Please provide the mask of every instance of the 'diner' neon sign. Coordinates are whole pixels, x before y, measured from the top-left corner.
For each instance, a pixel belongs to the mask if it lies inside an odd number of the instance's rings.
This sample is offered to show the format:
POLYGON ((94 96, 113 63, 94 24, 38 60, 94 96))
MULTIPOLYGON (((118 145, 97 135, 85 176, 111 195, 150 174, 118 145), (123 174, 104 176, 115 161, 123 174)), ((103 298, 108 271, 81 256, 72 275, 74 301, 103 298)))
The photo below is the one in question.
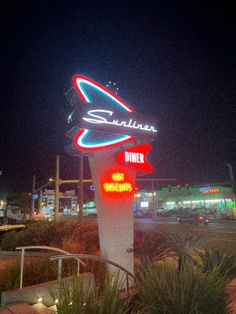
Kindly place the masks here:
POLYGON ((153 171, 153 167, 151 165, 147 160, 147 156, 151 148, 151 144, 142 144, 127 149, 117 153, 116 158, 116 159, 120 164, 125 165, 130 168, 132 168, 138 171, 145 172, 151 172, 153 171))

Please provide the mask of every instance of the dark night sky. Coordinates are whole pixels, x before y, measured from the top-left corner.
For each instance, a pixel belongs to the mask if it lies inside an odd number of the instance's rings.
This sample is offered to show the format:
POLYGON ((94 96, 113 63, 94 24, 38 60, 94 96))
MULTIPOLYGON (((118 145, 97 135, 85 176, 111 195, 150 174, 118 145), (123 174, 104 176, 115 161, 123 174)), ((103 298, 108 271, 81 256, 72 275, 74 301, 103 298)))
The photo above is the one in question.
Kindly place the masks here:
POLYGON ((71 85, 71 76, 76 73, 83 73, 104 85, 110 80, 117 82, 120 90, 119 96, 136 109, 155 116, 159 131, 157 139, 154 143, 150 159, 156 169, 155 178, 178 178, 179 182, 198 183, 224 182, 229 180, 227 162, 231 162, 235 173, 236 169, 236 145, 235 114, 236 90, 235 7, 227 5, 227 2, 212 6, 198 2, 192 5, 182 2, 174 5, 157 2, 155 7, 145 2, 129 1, 104 2, 94 1, 61 2, 43 1, 19 2, 9 1, 6 7, 1 9, 1 74, 2 80, 0 123, 0 168, 3 172, 0 178, 0 197, 6 193, 30 190, 33 173, 39 181, 54 175, 56 153, 61 155, 61 173, 63 178, 75 178, 78 171, 78 160, 64 153, 66 124, 65 115, 68 109, 64 93, 71 85))

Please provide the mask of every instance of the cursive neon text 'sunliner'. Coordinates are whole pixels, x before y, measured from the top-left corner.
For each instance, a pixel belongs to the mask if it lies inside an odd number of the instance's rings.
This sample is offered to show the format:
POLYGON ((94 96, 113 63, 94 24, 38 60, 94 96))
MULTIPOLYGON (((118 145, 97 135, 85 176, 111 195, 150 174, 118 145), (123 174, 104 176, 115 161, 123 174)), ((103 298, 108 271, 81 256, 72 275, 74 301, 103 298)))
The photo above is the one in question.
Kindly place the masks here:
POLYGON ((157 133, 157 131, 154 126, 149 125, 145 124, 141 124, 134 120, 133 119, 125 120, 112 119, 113 111, 100 109, 97 109, 93 110, 89 110, 87 113, 91 118, 82 117, 84 118, 82 119, 90 123, 97 124, 105 124, 117 126, 121 126, 126 128, 137 129, 144 131, 157 133), (109 118, 103 116, 105 115, 109 117, 109 118))

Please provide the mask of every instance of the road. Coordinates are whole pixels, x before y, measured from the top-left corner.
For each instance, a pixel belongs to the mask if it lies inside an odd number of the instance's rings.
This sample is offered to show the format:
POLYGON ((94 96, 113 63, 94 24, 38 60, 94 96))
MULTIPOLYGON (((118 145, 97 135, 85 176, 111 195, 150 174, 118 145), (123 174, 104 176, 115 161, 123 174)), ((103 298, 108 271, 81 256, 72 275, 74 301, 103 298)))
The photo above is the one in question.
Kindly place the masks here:
POLYGON ((212 248, 223 250, 227 252, 231 252, 236 254, 236 222, 218 221, 211 222, 207 226, 203 224, 200 224, 197 226, 189 224, 179 224, 176 218, 168 218, 135 218, 134 230, 150 231, 154 231, 164 233, 180 233, 183 231, 189 232, 191 234, 198 234, 202 236, 202 242, 205 248, 214 249, 212 248))
MULTIPOLYGON (((206 227, 203 223, 196 226, 187 223, 180 225, 176 217, 157 217, 153 218, 134 218, 134 229, 147 230, 165 231, 178 230, 189 229, 193 231, 198 231, 208 233, 208 232, 213 233, 224 233, 226 234, 231 233, 235 234, 235 240, 236 238, 236 221, 227 221, 219 220, 211 221, 206 227)), ((90 222, 97 223, 97 217, 90 217, 88 216, 83 219, 84 222, 90 222)))
POLYGON ((142 228, 146 229, 150 229, 153 227, 160 225, 174 225, 182 227, 191 226, 191 228, 196 229, 201 228, 205 228, 206 230, 211 229, 231 229, 236 231, 236 221, 223 221, 219 220, 213 221, 208 224, 208 227, 203 224, 198 224, 197 226, 189 224, 184 224, 180 226, 178 222, 176 217, 159 217, 157 218, 135 218, 135 225, 142 229, 142 228))

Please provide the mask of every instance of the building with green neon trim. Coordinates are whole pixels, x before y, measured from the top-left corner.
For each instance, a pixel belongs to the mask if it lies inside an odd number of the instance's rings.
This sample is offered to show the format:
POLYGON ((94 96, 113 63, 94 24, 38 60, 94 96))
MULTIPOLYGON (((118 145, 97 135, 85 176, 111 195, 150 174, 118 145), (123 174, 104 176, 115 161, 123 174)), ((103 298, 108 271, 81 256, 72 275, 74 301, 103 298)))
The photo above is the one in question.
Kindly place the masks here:
POLYGON ((152 191, 147 191, 141 190, 135 194, 135 210, 146 210, 153 209, 156 211, 160 211, 164 210, 166 211, 181 210, 185 211, 189 209, 194 210, 200 209, 212 212, 216 212, 218 215, 223 214, 229 215, 234 214, 235 202, 235 198, 232 187, 227 186, 213 185, 189 187, 183 186, 185 187, 176 186, 165 188, 156 189, 152 191))

